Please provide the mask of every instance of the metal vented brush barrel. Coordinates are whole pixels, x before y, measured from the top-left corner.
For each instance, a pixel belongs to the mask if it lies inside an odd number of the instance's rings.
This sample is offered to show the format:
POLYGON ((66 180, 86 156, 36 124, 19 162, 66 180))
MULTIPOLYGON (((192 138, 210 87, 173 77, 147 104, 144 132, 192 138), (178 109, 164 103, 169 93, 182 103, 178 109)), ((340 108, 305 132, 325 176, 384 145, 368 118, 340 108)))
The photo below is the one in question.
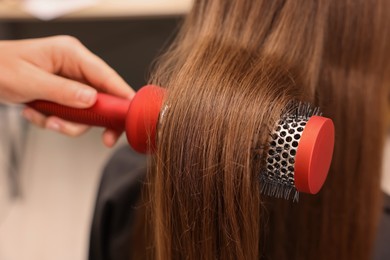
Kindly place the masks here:
POLYGON ((321 116, 318 108, 313 109, 308 105, 304 105, 300 103, 295 106, 282 116, 271 136, 266 158, 266 168, 261 171, 260 177, 262 185, 261 189, 262 193, 272 196, 288 198, 292 197, 297 201, 299 192, 315 194, 320 190, 326 179, 332 159, 334 143, 334 126, 332 120, 321 116))

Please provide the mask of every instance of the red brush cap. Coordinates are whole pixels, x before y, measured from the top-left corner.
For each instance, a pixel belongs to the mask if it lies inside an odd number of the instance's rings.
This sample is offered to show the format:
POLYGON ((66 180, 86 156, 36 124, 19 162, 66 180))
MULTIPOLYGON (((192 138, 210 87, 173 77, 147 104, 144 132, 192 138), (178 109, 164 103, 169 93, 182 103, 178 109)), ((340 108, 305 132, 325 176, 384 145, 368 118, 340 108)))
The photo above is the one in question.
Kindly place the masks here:
POLYGON ((156 147, 156 131, 159 115, 163 101, 165 90, 160 87, 152 85, 148 85, 143 87, 137 92, 130 105, 126 120, 126 134, 128 141, 134 150, 141 153, 152 153, 156 147))
POLYGON ((298 191, 312 194, 316 194, 322 187, 326 179, 330 166, 333 153, 334 143, 334 125, 331 119, 326 118, 319 116, 312 116, 308 121, 300 139, 295 160, 295 173, 294 177, 295 181, 295 185, 298 191))

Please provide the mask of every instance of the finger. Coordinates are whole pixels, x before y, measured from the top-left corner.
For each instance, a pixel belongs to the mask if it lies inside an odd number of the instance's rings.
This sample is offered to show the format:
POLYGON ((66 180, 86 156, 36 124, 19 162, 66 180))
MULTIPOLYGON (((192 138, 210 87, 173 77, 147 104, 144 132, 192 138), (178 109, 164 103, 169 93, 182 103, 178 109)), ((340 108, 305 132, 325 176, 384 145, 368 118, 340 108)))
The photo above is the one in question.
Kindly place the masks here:
POLYGON ((30 65, 26 65, 31 67, 26 69, 25 75, 26 79, 25 82, 26 96, 34 97, 36 99, 48 100, 56 103, 78 108, 84 108, 92 106, 96 102, 97 94, 96 90, 82 83, 61 77, 47 72, 30 65))
POLYGON ((106 129, 103 134, 103 143, 108 147, 113 147, 115 145, 122 133, 111 129, 106 129))
POLYGON ((53 130, 69 136, 75 137, 80 135, 86 132, 89 128, 88 126, 80 124, 70 122, 53 116, 47 117, 31 108, 26 107, 22 112, 22 115, 30 122, 34 124, 39 127, 53 130))
POLYGON ((22 116, 30 122, 34 124, 39 127, 43 128, 45 127, 46 117, 46 116, 31 108, 26 107, 22 112, 22 116))
POLYGON ((132 99, 135 95, 135 91, 110 67, 102 60, 87 50, 85 51, 91 54, 90 58, 81 63, 81 69, 84 76, 91 84, 93 86, 102 91, 128 99, 132 99))
POLYGON ((89 128, 89 126, 75 123, 64 120, 57 117, 52 116, 47 118, 45 125, 46 128, 56 131, 69 136, 75 137, 80 135, 86 132, 89 128))
POLYGON ((58 73, 69 78, 80 79, 84 79, 94 87, 104 92, 116 95, 125 98, 132 98, 135 93, 133 89, 108 65, 101 59, 90 51, 75 38, 67 37, 64 38, 58 37, 54 43, 54 47, 52 49, 54 57, 56 61, 58 73), (58 43, 59 40, 62 43, 58 43))

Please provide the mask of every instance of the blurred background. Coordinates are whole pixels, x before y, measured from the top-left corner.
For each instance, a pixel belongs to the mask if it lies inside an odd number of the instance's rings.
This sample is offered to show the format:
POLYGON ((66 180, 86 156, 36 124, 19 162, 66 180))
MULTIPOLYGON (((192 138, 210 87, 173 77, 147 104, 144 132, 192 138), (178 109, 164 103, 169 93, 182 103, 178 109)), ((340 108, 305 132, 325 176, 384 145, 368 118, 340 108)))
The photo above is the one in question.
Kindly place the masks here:
MULTIPOLYGON (((101 142, 101 129, 93 129, 87 134, 77 138, 69 138, 50 131, 44 131, 29 125, 20 117, 20 107, 0 106, 0 260, 46 260, 51 259, 62 260, 81 260, 87 258, 90 224, 102 167, 116 148, 127 143, 123 137, 114 149, 106 149, 101 142)), ((133 88, 137 89, 145 84, 153 61, 174 36, 183 17, 191 8, 192 0, 18 0, 0 0, 0 39, 22 39, 66 34, 74 36, 116 70, 133 88)), ((390 138, 386 145, 385 162, 382 189, 390 195, 390 159, 390 138)))
MULTIPOLYGON (((81 260, 87 258, 90 226, 99 181, 102 168, 115 149, 126 143, 124 136, 114 149, 106 149, 101 142, 102 129, 92 129, 89 133, 78 138, 69 138, 50 131, 41 130, 24 122, 20 115, 20 107, 0 106, 0 260, 53 260, 81 260)), ((133 88, 137 89, 145 84, 153 61, 169 42, 175 34, 184 14, 191 8, 192 0, 41 0, 9 1, 0 0, 0 40, 42 37, 53 35, 71 35, 76 37, 92 51, 103 59, 119 73, 133 88)))

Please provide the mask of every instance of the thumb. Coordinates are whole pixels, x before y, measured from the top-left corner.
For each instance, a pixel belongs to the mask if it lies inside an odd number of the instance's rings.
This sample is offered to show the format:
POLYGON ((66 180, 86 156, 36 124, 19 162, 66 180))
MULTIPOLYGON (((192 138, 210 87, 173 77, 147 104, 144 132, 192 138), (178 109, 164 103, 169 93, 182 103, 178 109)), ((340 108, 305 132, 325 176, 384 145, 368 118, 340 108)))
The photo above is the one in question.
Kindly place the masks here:
POLYGON ((31 93, 31 96, 34 96, 38 99, 50 101, 60 104, 72 107, 79 108, 84 108, 92 106, 96 101, 97 95, 97 91, 93 88, 89 86, 82 83, 55 75, 42 70, 36 70, 32 79, 31 77, 29 82, 33 82, 33 86, 29 89, 36 93, 31 93))

